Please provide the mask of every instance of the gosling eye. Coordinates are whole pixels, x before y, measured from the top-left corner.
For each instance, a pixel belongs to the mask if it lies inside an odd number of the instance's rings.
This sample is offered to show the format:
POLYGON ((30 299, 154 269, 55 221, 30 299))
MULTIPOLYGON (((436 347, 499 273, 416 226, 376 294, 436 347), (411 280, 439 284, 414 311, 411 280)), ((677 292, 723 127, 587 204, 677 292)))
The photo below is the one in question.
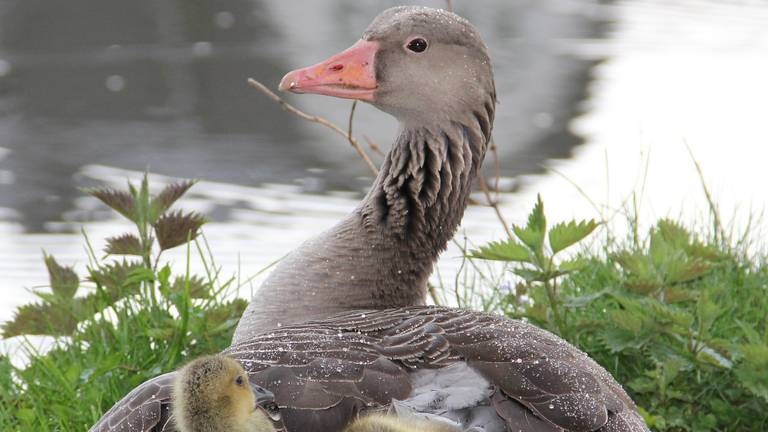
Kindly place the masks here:
POLYGON ((239 386, 243 386, 245 381, 242 375, 238 376, 237 377, 235 380, 235 383, 239 386))
POLYGON ((425 39, 420 37, 416 37, 407 42, 406 47, 409 50, 416 53, 421 53, 425 51, 428 47, 428 43, 425 39))

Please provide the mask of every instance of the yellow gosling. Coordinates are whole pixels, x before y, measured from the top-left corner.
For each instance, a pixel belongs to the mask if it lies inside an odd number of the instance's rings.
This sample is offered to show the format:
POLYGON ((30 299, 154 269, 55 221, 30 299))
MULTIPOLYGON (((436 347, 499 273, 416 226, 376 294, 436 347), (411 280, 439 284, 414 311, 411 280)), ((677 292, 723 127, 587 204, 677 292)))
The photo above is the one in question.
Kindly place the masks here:
POLYGON ((244 370, 238 362, 225 356, 215 355, 199 358, 189 363, 181 369, 173 388, 173 411, 177 427, 182 432, 276 432, 270 417, 277 415, 272 394, 257 386, 251 386, 244 370))
POLYGON ((414 417, 400 417, 392 415, 374 414, 360 417, 344 429, 344 432, 460 432, 458 428, 441 422, 428 420, 414 417))

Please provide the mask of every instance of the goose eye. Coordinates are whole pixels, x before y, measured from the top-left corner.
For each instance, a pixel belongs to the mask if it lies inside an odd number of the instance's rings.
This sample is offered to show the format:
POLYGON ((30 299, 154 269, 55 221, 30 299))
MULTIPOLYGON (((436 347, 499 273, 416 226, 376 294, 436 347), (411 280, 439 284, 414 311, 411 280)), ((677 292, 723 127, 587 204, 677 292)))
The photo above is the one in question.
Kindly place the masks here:
POLYGON ((410 51, 418 53, 424 52, 428 48, 428 44, 426 40, 422 38, 415 38, 408 42, 406 46, 410 51))
POLYGON ((235 380, 235 383, 239 386, 243 386, 244 382, 244 378, 242 376, 238 376, 235 380))

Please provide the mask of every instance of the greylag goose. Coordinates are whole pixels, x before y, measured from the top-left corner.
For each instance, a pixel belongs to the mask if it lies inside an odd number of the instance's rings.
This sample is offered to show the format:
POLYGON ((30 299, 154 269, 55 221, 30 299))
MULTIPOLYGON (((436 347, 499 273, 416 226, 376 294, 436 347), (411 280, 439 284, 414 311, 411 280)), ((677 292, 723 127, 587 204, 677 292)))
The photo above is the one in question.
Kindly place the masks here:
POLYGON ((264 389, 249 382, 247 374, 238 362, 222 355, 214 355, 196 359, 181 369, 174 380, 172 394, 173 411, 176 426, 182 432, 276 432, 274 421, 279 419, 279 411, 274 402, 274 395, 264 389))
MULTIPOLYGON (((564 340, 526 323, 484 313, 440 307, 424 307, 426 283, 435 259, 454 233, 467 204, 471 183, 482 161, 491 132, 495 105, 494 81, 486 47, 473 26, 453 13, 421 7, 396 7, 381 13, 354 46, 322 63, 287 74, 279 87, 298 93, 314 93, 367 101, 400 120, 401 129, 368 196, 345 220, 285 258, 260 289, 238 325, 232 346, 223 353, 240 361, 251 382, 273 391, 287 431, 340 431, 365 412, 395 407, 456 422, 464 429, 487 432, 506 431, 648 431, 632 400, 604 369, 564 340)), ((91 429, 95 431, 171 431, 170 374, 145 382, 119 402, 91 429)))

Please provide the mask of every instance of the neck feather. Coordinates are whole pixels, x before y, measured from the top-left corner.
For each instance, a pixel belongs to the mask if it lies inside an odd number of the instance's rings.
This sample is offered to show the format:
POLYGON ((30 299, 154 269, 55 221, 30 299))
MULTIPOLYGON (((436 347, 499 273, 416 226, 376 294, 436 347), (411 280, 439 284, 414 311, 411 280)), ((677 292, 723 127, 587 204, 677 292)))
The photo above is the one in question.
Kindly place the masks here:
POLYGON ((482 112, 474 112, 460 120, 452 120, 421 127, 404 127, 386 158, 372 188, 360 205, 344 220, 323 234, 306 242, 282 261, 266 280, 242 317, 235 334, 235 343, 280 324, 287 324, 346 310, 396 307, 424 304, 426 299, 426 283, 436 260, 456 231, 468 202, 472 184, 484 157, 493 119, 493 104, 489 103, 482 112))

